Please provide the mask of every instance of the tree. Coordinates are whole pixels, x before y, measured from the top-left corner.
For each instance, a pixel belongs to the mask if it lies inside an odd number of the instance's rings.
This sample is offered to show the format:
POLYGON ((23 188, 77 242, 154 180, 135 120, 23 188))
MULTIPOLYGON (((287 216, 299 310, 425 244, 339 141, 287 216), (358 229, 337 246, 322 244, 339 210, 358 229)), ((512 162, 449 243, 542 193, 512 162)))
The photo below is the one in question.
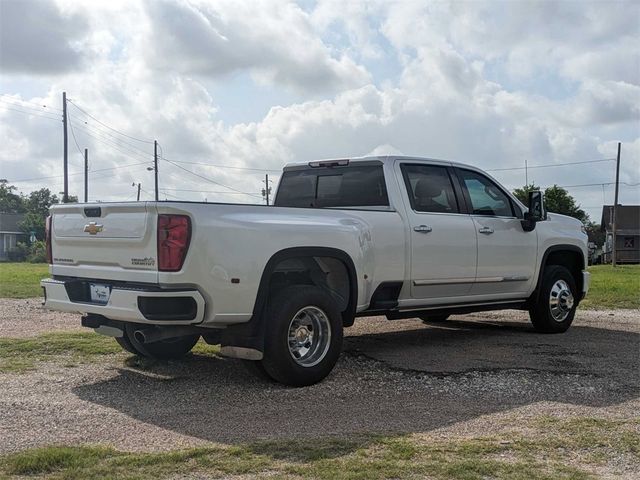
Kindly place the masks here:
POLYGON ((574 198, 563 188, 556 185, 554 185, 545 189, 544 196, 545 206, 547 211, 570 216, 578 219, 584 223, 589 223, 589 216, 585 211, 581 209, 579 204, 577 204, 574 198))
POLYGON ((601 229, 600 225, 594 222, 589 222, 586 226, 588 236, 588 241, 593 242, 598 246, 602 246, 605 242, 606 234, 601 229))
POLYGON ((49 208, 54 204, 58 203, 58 199, 56 195, 51 193, 47 187, 31 192, 27 197, 23 197, 23 202, 26 211, 25 218, 19 223, 20 229, 30 237, 31 233, 34 233, 37 240, 44 240, 45 236, 45 222, 46 218, 49 214, 49 208))
POLYGON ((0 179, 0 213, 24 213, 26 209, 25 208, 22 195, 14 193, 16 187, 12 185, 9 185, 7 179, 0 179))
POLYGON ((47 188, 42 188, 32 192, 25 199, 25 206, 28 213, 36 214, 44 218, 48 217, 48 212, 51 205, 58 203, 59 201, 56 195, 51 193, 51 191, 47 188))
POLYGON ((528 200, 529 192, 534 191, 538 191, 541 189, 533 183, 529 184, 531 185, 526 185, 521 188, 515 189, 513 193, 524 205, 528 205, 528 200))
MULTIPOLYGON (((580 206, 570 194, 564 188, 554 185, 545 189, 544 196, 545 207, 548 212, 557 213, 577 218, 585 224, 589 223, 589 216, 580 206)), ((520 201, 526 205, 528 204, 528 195, 530 191, 536 191, 541 189, 533 183, 516 189, 512 192, 520 201)))

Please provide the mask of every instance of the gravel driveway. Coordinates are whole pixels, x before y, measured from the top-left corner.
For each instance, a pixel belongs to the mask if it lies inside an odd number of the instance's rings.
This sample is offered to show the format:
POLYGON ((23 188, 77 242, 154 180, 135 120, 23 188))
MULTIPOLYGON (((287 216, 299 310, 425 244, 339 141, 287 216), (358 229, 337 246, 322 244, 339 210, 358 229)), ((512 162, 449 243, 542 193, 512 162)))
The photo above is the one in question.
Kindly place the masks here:
MULTIPOLYGON (((43 444, 107 443, 126 450, 162 450, 220 442, 230 443, 268 438, 312 437, 370 432, 418 432, 430 436, 487 434, 544 414, 626 418, 637 417, 640 410, 640 314, 635 311, 580 311, 572 328, 564 335, 534 334, 523 312, 508 311, 457 316, 444 324, 425 325, 416 320, 387 321, 380 317, 359 319, 346 333, 345 352, 333 373, 323 383, 298 390, 254 380, 238 361, 194 356, 186 360, 139 369, 123 355, 104 356, 100 362, 71 368, 47 363, 29 374, 0 374, 0 453, 43 444)), ((0 336, 25 336, 47 331, 78 329, 78 316, 42 311, 33 300, 0 300, 0 336)))

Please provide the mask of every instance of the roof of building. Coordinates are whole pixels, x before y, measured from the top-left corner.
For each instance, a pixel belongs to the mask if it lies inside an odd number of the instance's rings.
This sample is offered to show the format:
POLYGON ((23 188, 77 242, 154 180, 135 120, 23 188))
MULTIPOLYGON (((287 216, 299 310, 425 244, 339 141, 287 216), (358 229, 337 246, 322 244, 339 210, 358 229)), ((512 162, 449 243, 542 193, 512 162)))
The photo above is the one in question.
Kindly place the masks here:
MULTIPOLYGON (((618 205, 616 215, 616 227, 617 233, 626 234, 640 234, 640 205, 618 205)), ((612 204, 603 206, 601 225, 601 231, 612 231, 613 208, 612 204)))
POLYGON ((0 233, 23 233, 19 226, 19 222, 21 222, 24 218, 24 214, 4 213, 0 213, 0 233))

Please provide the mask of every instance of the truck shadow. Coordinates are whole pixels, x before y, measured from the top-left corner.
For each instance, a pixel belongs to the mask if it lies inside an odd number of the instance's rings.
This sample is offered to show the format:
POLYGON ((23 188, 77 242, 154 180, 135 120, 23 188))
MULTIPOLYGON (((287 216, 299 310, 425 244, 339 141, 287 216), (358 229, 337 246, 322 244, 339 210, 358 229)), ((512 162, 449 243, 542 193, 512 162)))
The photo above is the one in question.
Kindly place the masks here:
POLYGON ((73 392, 83 400, 118 411, 138 420, 185 435, 216 442, 244 442, 266 439, 356 435, 366 433, 424 432, 455 423, 540 402, 557 402, 577 406, 606 407, 637 398, 640 391, 637 362, 640 333, 576 325, 564 335, 535 334, 527 324, 453 320, 441 325, 423 326, 416 322, 416 328, 346 337, 343 356, 332 374, 323 383, 302 389, 294 389, 254 379, 239 361, 193 355, 181 362, 159 363, 140 368, 120 368, 111 379, 76 387, 73 392))

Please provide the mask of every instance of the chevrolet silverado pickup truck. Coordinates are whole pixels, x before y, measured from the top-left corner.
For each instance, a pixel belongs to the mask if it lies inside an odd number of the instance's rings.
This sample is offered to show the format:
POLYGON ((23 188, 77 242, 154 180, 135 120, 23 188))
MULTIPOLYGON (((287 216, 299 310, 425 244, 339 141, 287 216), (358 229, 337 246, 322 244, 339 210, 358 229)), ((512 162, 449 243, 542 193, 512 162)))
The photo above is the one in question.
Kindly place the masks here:
POLYGON ((489 175, 475 167, 452 162, 402 156, 382 156, 318 161, 284 166, 273 206, 164 201, 150 202, 67 204, 53 206, 47 222, 47 245, 51 277, 42 281, 47 309, 82 313, 82 325, 114 338, 124 349, 136 355, 164 359, 184 357, 201 337, 208 343, 221 345, 221 354, 242 359, 256 374, 292 386, 310 385, 323 379, 335 366, 342 348, 343 328, 352 326, 356 317, 378 315, 391 319, 418 318, 426 322, 443 322, 452 314, 501 309, 528 309, 534 329, 545 333, 565 332, 572 323, 578 303, 588 290, 587 236, 581 223, 573 218, 545 212, 541 192, 531 192, 527 208, 489 175))

